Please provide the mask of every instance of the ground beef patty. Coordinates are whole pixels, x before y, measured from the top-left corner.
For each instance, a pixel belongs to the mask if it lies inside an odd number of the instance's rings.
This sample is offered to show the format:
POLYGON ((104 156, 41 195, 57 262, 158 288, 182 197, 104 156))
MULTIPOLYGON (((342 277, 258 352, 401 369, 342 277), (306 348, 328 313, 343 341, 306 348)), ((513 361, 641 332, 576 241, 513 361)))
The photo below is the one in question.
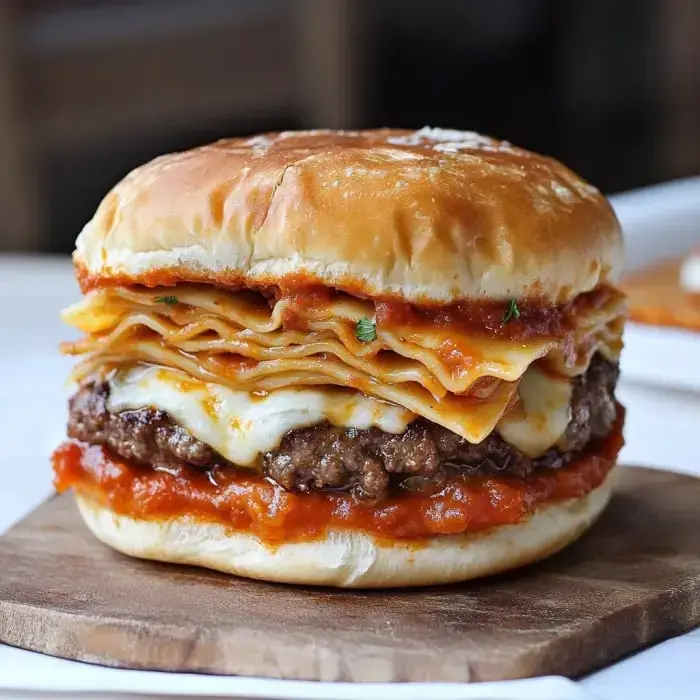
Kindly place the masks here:
MULTIPOLYGON (((362 430, 338 428, 326 423, 288 433, 277 449, 262 456, 264 473, 289 490, 327 489, 349 491, 357 498, 368 501, 381 500, 398 488, 433 492, 451 474, 457 471, 478 474, 504 473, 523 478, 538 467, 559 468, 592 440, 605 436, 615 420, 616 410, 613 393, 618 377, 618 367, 596 356, 585 374, 575 380, 570 424, 557 448, 536 459, 531 459, 509 445, 495 432, 478 445, 473 445, 446 429, 423 419, 415 420, 403 434, 393 435, 374 428, 362 430)), ((231 464, 172 420, 165 412, 148 408, 111 413, 106 408, 108 386, 104 383, 87 383, 71 398, 68 432, 71 437, 93 444, 104 444, 121 456, 136 463, 162 469, 189 467, 204 469, 233 468, 231 464)))

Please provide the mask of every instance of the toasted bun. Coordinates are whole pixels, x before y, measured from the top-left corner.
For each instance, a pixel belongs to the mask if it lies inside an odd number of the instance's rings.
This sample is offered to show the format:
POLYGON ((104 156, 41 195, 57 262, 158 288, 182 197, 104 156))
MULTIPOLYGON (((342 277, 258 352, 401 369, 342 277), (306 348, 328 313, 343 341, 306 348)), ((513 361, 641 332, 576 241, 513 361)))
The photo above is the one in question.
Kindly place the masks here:
POLYGON ((516 568, 552 555, 579 537, 601 513, 611 496, 612 472, 604 483, 584 497, 546 504, 527 520, 515 525, 496 527, 482 532, 437 537, 419 546, 400 542, 388 543, 361 532, 341 531, 329 533, 325 539, 268 548, 252 535, 232 532, 223 525, 199 522, 192 517, 160 521, 139 520, 117 514, 91 500, 85 494, 77 494, 78 507, 87 525, 100 540, 117 550, 132 556, 167 562, 201 566, 236 575, 277 582, 355 588, 432 585, 464 581, 516 568))
POLYGON ((312 131, 292 132, 223 141, 187 152, 163 156, 133 171, 108 194, 79 237, 74 258, 83 290, 102 285, 139 283, 151 286, 190 281, 236 286, 274 285, 301 279, 372 297, 386 297, 421 303, 534 298, 560 304, 605 282, 616 282, 622 259, 620 228, 610 205, 598 191, 555 160, 474 133, 425 128, 417 132, 398 130, 351 132, 312 131))

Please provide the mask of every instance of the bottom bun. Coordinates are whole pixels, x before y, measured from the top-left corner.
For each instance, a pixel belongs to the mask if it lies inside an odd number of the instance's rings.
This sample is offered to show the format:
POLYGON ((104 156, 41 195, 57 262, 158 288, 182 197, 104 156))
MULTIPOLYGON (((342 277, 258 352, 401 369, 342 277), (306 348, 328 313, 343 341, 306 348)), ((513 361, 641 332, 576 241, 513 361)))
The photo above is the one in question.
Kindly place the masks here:
POLYGON ((81 493, 76 494, 79 510, 91 531, 104 543, 125 554, 158 561, 200 566, 236 575, 277 582, 355 588, 434 585, 464 581, 516 568, 552 555, 575 540, 586 531, 606 506, 612 490, 613 470, 600 486, 581 498, 546 503, 523 522, 471 533, 439 536, 421 541, 387 541, 359 531, 331 531, 322 539, 268 546, 251 534, 234 532, 223 525, 187 517, 148 521, 117 514, 81 493))

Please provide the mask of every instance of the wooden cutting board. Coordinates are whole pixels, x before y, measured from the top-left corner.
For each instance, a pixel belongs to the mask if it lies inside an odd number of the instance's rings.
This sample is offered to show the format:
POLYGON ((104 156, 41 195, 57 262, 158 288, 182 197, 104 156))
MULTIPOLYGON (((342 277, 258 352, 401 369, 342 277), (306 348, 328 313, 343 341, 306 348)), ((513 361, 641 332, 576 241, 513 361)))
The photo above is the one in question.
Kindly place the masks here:
POLYGON ((545 674, 582 675, 655 642, 690 629, 700 623, 700 479, 649 470, 622 469, 620 485, 606 513, 588 534, 564 552, 540 564, 473 584, 416 590, 350 592, 315 588, 297 588, 238 579, 203 570, 133 560, 113 552, 94 539, 83 526, 70 496, 52 498, 0 539, 0 641, 61 657, 120 667, 326 680, 365 681, 471 681, 509 679, 545 674))

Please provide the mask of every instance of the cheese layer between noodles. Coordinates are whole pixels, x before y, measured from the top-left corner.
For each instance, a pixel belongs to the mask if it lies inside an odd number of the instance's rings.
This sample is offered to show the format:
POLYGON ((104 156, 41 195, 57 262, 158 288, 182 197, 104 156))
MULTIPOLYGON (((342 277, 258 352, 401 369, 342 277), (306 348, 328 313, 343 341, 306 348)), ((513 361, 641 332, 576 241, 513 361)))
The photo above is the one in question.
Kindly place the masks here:
POLYGON ((276 448, 287 432, 327 421, 339 427, 363 429, 375 427, 389 433, 403 433, 415 416, 404 408, 375 399, 356 391, 335 387, 303 388, 297 387, 261 394, 235 390, 216 384, 194 380, 178 370, 152 366, 134 366, 117 370, 108 377, 109 393, 106 407, 113 412, 150 407, 163 410, 198 439, 212 447, 231 462, 243 466, 254 466, 259 455, 276 448))
MULTIPOLYGON (((107 407, 112 412, 145 408, 155 408, 166 412, 195 437, 213 448, 229 461, 241 466, 255 467, 261 454, 276 449, 287 432, 326 422, 339 427, 361 429, 376 427, 387 433, 402 434, 417 416, 402 407, 372 398, 360 392, 331 386, 308 388, 295 387, 262 394, 233 390, 223 386, 194 379, 179 370, 147 365, 121 367, 107 376, 109 388, 107 407)), ((554 378, 532 367, 526 373, 520 386, 521 402, 518 407, 501 418, 496 427, 507 442, 529 456, 538 456, 557 443, 566 429, 570 414, 571 383, 568 378, 554 378)))
MULTIPOLYGON (((285 298, 270 307, 259 295, 246 292, 227 292, 208 286, 184 285, 173 288, 138 290, 122 288, 94 292, 64 312, 64 319, 87 334, 80 342, 64 345, 64 352, 88 355, 73 373, 76 381, 107 367, 125 367, 144 364, 179 370, 194 380, 240 394, 266 392, 271 396, 282 390, 328 391, 328 386, 344 387, 377 400, 377 406, 393 405, 439 424, 475 444, 486 438, 510 410, 515 408, 501 426, 504 438, 528 454, 541 453, 556 442, 569 415, 564 403, 571 392, 571 378, 585 371, 595 351, 615 362, 620 354, 623 306, 621 295, 611 294, 603 304, 582 313, 566 338, 498 339, 453 327, 377 326, 375 341, 363 343, 354 336, 357 320, 374 315, 373 303, 347 296, 300 308, 285 298), (290 310, 303 319, 303 330, 287 329, 282 321, 290 310), (538 438, 527 426, 538 423, 538 438), (551 410, 552 400, 559 406, 558 413, 551 410)), ((327 406, 326 399, 318 399, 320 405, 327 406)), ((184 411, 182 425, 188 427, 184 411)))

